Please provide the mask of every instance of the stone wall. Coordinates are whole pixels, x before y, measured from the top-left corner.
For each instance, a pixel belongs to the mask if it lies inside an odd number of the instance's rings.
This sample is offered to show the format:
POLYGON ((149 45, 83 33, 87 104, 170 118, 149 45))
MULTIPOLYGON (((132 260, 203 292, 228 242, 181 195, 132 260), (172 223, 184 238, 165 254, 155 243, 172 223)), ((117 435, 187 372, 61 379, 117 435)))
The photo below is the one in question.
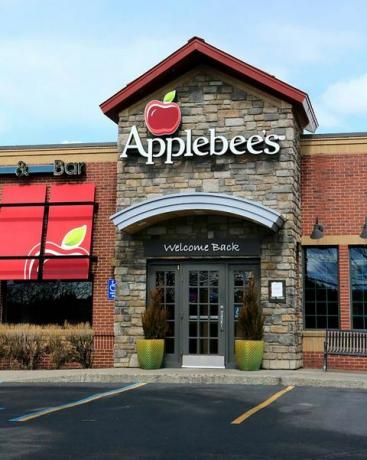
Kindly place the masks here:
MULTIPOLYGON (((145 127, 143 113, 145 104, 152 99, 161 99, 169 90, 176 89, 182 113, 182 124, 176 136, 183 135, 183 130, 191 128, 194 137, 208 134, 208 128, 216 127, 216 132, 230 138, 239 133, 247 137, 263 131, 287 136, 281 144, 281 152, 273 157, 264 155, 251 155, 235 156, 230 153, 220 156, 175 159, 173 165, 165 165, 162 159, 157 159, 155 165, 145 165, 145 159, 137 155, 131 155, 118 163, 117 182, 117 210, 138 202, 165 194, 185 192, 219 192, 257 201, 281 213, 287 222, 277 234, 266 234, 263 239, 261 254, 261 299, 266 316, 265 335, 266 347, 263 366, 269 368, 295 369, 302 365, 301 346, 301 317, 299 283, 298 251, 300 239, 300 178, 299 129, 290 105, 207 67, 199 67, 137 104, 121 112, 119 123, 119 150, 123 146, 132 125, 136 125, 143 142, 149 135, 145 127), (286 304, 268 303, 268 283, 269 279, 285 279, 287 284, 286 304)), ((115 275, 119 286, 115 312, 115 366, 136 366, 135 339, 142 335, 141 315, 145 307, 146 283, 146 260, 143 255, 142 242, 149 234, 158 237, 183 224, 182 234, 194 238, 193 229, 186 222, 173 222, 161 224, 131 236, 117 232, 115 275)), ((248 221, 229 226, 230 235, 234 232, 244 233, 238 226, 249 228, 248 221)), ((217 227, 204 227, 208 237, 217 235, 217 227)))

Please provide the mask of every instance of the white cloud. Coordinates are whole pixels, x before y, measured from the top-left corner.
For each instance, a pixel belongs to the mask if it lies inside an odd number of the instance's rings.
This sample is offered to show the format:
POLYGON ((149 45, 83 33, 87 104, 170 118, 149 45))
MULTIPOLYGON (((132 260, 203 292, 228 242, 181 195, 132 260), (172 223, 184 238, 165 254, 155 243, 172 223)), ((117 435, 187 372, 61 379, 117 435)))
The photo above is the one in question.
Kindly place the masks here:
POLYGON ((73 144, 82 143, 82 141, 74 140, 64 140, 60 143, 63 144, 73 144))
POLYGON ((346 80, 337 81, 328 86, 315 105, 316 109, 316 114, 318 118, 321 129, 339 129, 346 130, 350 129, 350 120, 354 117, 367 116, 367 73, 360 76, 346 80))
POLYGON ((339 116, 338 116, 327 108, 320 104, 315 104, 315 111, 316 115, 319 125, 320 129, 325 130, 330 130, 341 129, 341 130, 345 127, 345 123, 343 119, 339 116))
POLYGON ((328 108, 331 111, 337 114, 342 114, 367 115, 367 73, 358 77, 347 80, 334 83, 329 86, 323 94, 321 100, 324 106, 328 108))

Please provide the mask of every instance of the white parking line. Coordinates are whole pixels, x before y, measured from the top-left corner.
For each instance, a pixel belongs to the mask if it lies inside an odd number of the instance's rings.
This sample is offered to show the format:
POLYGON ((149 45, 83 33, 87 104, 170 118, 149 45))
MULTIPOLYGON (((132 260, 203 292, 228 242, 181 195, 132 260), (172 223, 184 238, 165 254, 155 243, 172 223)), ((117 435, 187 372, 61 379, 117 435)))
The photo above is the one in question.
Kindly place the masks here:
POLYGON ((44 409, 28 414, 14 418, 8 420, 11 422, 25 422, 52 413, 66 409, 82 405, 104 398, 122 393, 131 390, 144 386, 147 383, 138 383, 130 385, 106 392, 100 393, 95 394, 77 401, 58 406, 48 408, 44 409))

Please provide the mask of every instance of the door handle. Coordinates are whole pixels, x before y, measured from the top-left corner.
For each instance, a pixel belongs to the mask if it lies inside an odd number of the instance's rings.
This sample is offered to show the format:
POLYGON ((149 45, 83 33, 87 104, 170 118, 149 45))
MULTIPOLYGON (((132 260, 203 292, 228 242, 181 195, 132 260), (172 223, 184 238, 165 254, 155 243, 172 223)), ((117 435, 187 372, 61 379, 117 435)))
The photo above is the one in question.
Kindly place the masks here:
POLYGON ((220 332, 224 332, 224 306, 222 305, 220 305, 220 313, 219 318, 220 328, 220 332))

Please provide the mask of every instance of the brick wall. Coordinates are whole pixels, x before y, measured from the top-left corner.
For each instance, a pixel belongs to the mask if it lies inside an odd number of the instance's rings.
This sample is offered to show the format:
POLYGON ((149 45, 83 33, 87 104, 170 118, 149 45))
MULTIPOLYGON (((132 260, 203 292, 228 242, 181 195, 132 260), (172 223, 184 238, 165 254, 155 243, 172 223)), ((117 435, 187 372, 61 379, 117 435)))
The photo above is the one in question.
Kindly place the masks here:
POLYGON ((302 225, 303 235, 310 235, 316 218, 319 217, 320 222, 324 225, 325 235, 359 235, 367 214, 367 147, 366 154, 355 155, 351 154, 325 155, 303 155, 302 160, 302 177, 301 181, 302 211, 302 225))
POLYGON ((340 322, 340 329, 352 329, 351 319, 350 296, 350 292, 349 285, 350 287, 349 264, 349 250, 348 246, 339 245, 339 287, 340 322))
POLYGON ((97 163, 88 165, 90 172, 88 178, 96 183, 97 199, 99 206, 95 223, 93 245, 93 251, 99 260, 93 267, 94 278, 93 289, 93 328, 96 335, 95 342, 94 367, 113 367, 113 347, 114 339, 113 335, 114 327, 114 309, 115 305, 114 301, 107 300, 107 282, 108 278, 113 278, 114 274, 114 269, 113 264, 115 245, 115 228, 109 219, 116 209, 116 163, 97 163))
MULTIPOLYGON (((341 329, 352 329, 351 319, 349 261, 349 250, 348 241, 353 243, 366 244, 366 240, 358 240, 367 214, 367 147, 366 154, 324 154, 304 155, 302 159, 301 192, 302 205, 301 209, 302 221, 302 232, 305 237, 310 236, 316 217, 324 225, 325 238, 315 241, 315 244, 328 244, 338 246, 339 262, 340 325, 341 329)), ((330 357, 330 368, 363 370, 367 370, 367 359, 354 357, 342 356, 344 357, 330 357)), ((318 352, 304 352, 304 367, 322 367, 322 351, 318 352)))
MULTIPOLYGON (((114 302, 107 300, 107 279, 113 277, 113 264, 115 241, 115 228, 108 218, 116 211, 116 162, 96 162, 87 164, 86 175, 79 179, 56 178, 52 176, 35 176, 26 179, 28 183, 44 183, 48 185, 55 183, 77 183, 90 182, 96 184, 96 201, 99 207, 95 215, 93 235, 92 253, 97 257, 97 262, 93 263, 93 312, 92 319, 95 338, 94 367, 113 367, 114 321, 114 302)), ((20 180, 14 177, 4 177, 0 178, 0 193, 3 184, 19 184, 20 180)))
MULTIPOLYGON (((356 371, 367 371, 367 357, 361 357, 342 355, 343 356, 332 355, 328 357, 328 368, 331 369, 345 370, 356 371)), ((303 359, 305 368, 323 368, 323 352, 304 352, 303 359)))

